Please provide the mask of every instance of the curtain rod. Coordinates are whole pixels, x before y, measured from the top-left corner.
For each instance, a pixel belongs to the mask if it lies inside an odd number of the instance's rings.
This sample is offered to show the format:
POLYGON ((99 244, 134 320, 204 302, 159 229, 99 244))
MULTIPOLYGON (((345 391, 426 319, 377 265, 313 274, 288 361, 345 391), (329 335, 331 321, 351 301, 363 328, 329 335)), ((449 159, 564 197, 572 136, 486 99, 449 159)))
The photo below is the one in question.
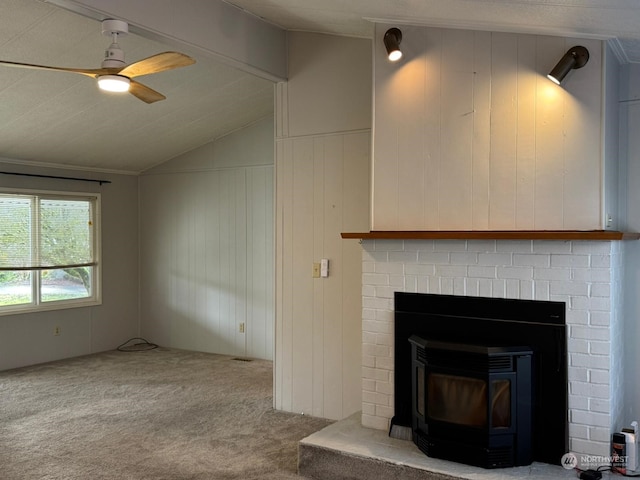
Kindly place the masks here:
POLYGON ((21 176, 36 177, 41 178, 60 179, 69 180, 90 182, 99 183, 99 185, 111 183, 111 181, 107 180, 92 179, 71 177, 59 176, 45 175, 35 174, 21 173, 0 171, 0 174, 21 176))

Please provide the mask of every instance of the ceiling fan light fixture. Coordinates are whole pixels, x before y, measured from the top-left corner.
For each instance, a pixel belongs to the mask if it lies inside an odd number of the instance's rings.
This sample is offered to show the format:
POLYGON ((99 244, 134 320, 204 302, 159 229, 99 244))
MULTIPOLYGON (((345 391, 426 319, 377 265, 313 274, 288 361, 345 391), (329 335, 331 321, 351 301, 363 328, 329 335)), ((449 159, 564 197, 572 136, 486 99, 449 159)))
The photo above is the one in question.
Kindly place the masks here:
POLYGON ((97 78, 98 85, 101 90, 112 92, 125 92, 129 91, 130 85, 130 79, 124 76, 118 75, 102 75, 97 78))

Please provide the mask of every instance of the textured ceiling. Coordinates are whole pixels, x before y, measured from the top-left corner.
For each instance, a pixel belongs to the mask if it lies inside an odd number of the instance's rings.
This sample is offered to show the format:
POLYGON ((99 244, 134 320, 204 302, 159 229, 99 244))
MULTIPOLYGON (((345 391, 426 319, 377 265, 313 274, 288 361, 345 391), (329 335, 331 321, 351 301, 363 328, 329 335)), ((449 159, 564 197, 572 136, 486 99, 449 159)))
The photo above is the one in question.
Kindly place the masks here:
MULTIPOLYGON (((158 164, 273 113, 273 84, 211 60, 196 57, 197 64, 187 67, 136 79, 165 95, 167 100, 148 105, 130 95, 109 94, 99 91, 92 78, 74 74, 0 67, 0 157, 25 161, 105 170, 139 172, 158 164)), ((0 0, 0 59, 26 63, 85 68, 99 68, 105 48, 110 44, 110 38, 102 35, 100 22, 33 0, 0 0)), ((118 41, 129 63, 173 48, 129 33, 118 41)))
MULTIPOLYGON (((140 172, 273 113, 273 84, 210 60, 196 57, 196 65, 137 79, 167 96, 167 100, 148 105, 129 95, 117 96, 101 93, 90 78, 72 74, 0 67, 0 158, 47 164, 115 171, 140 172)), ((234 4, 286 29, 365 37, 372 37, 374 20, 411 24, 587 37, 619 39, 621 57, 632 62, 640 62, 640 0, 230 0, 234 4)), ((37 0, 0 0, 0 59, 28 63, 97 69, 110 39, 101 34, 100 23, 37 0)), ((130 33, 119 41, 129 63, 174 48, 130 33)))

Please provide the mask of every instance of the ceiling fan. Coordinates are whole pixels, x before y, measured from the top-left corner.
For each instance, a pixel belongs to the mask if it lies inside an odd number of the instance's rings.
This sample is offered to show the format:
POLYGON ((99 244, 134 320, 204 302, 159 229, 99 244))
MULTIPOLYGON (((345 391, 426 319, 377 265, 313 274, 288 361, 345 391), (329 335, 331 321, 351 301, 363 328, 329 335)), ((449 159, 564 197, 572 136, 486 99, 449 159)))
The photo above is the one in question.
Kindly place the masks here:
POLYGON ((118 36, 128 34, 128 26, 127 22, 112 19, 102 20, 102 33, 107 36, 111 36, 112 42, 106 50, 104 59, 100 69, 89 69, 47 66, 5 61, 0 60, 0 65, 14 67, 75 73, 95 78, 101 89, 114 92, 128 92, 148 104, 166 99, 164 95, 134 80, 135 77, 157 73, 194 64, 196 60, 184 54, 170 51, 151 56, 128 65, 124 62, 124 53, 118 44, 118 36))

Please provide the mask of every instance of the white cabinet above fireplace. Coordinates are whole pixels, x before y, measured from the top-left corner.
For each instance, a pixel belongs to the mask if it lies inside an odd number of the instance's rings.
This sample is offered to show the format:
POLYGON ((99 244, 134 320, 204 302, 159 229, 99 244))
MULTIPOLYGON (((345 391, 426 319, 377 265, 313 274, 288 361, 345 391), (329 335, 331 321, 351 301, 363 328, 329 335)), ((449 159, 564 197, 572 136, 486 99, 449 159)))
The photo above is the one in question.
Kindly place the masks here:
POLYGON ((388 61, 381 38, 391 25, 378 24, 374 43, 374 125, 371 229, 376 231, 507 230, 599 230, 616 228, 617 148, 616 78, 617 62, 603 41, 598 40, 407 26, 401 26, 404 58, 395 64, 388 61), (561 87, 550 82, 545 76, 567 50, 576 44, 588 47, 591 56, 586 66, 569 74, 561 87), (608 64, 614 65, 612 76, 608 64))

